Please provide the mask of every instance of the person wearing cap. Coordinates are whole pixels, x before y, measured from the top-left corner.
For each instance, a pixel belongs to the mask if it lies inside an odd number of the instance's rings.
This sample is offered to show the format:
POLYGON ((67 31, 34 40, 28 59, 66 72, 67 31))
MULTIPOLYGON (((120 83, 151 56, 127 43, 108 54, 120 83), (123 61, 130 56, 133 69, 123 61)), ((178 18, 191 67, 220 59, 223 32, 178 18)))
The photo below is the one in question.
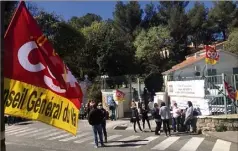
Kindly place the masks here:
POLYGON ((95 103, 90 105, 92 105, 92 108, 89 113, 88 120, 89 124, 92 125, 93 133, 94 134, 95 148, 98 148, 98 136, 99 134, 99 138, 101 146, 103 147, 105 146, 103 142, 102 129, 103 115, 101 110, 97 108, 97 104, 95 103))
POLYGON ((99 108, 102 112, 103 118, 102 125, 102 129, 104 137, 104 140, 106 144, 107 142, 107 138, 106 123, 107 115, 107 111, 103 108, 102 103, 98 103, 98 110, 99 108))

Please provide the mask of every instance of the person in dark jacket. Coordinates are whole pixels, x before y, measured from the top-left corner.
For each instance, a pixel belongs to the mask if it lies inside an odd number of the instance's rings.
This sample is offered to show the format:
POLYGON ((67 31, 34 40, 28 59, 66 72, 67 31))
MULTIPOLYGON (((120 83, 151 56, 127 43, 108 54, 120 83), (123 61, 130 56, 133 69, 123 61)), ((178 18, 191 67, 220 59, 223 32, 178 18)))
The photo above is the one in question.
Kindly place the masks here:
POLYGON ((102 103, 99 103, 98 106, 98 110, 99 108, 102 112, 103 117, 102 126, 102 130, 104 135, 104 139, 106 143, 107 141, 107 137, 106 124, 107 115, 107 111, 103 108, 102 103))
POLYGON ((135 102, 132 102, 131 108, 132 112, 131 122, 132 121, 134 125, 134 131, 137 132, 136 129, 136 123, 137 123, 140 130, 141 131, 142 131, 139 120, 140 120, 139 117, 139 113, 135 102))
POLYGON ((109 110, 111 110, 111 121, 114 121, 112 120, 116 121, 116 111, 117 105, 114 99, 112 97, 112 100, 109 106, 109 110))
POLYGON ((90 104, 91 106, 91 100, 89 100, 89 102, 87 104, 87 115, 89 115, 91 107, 90 104))
POLYGON ((155 135, 160 135, 160 133, 162 122, 161 117, 159 113, 160 110, 157 103, 155 103, 154 106, 154 108, 152 112, 152 115, 154 119, 156 124, 155 135))
POLYGON ((103 142, 102 129, 103 118, 103 114, 101 110, 97 108, 96 102, 94 105, 93 103, 93 108, 91 109, 89 113, 88 120, 89 124, 92 125, 94 137, 95 143, 95 148, 98 148, 98 136, 96 135, 99 135, 100 142, 102 147, 105 146, 103 142))
POLYGON ((145 104, 142 104, 141 112, 142 118, 143 127, 143 131, 145 131, 145 121, 146 121, 150 130, 151 131, 152 131, 151 128, 149 119, 148 114, 149 111, 146 109, 145 104))

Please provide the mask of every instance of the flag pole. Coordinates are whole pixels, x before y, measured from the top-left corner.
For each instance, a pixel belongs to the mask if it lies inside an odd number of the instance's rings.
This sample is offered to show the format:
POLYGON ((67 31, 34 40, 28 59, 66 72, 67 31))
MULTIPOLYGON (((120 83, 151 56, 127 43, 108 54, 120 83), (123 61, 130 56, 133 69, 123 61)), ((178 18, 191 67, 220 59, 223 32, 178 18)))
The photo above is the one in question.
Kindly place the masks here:
MULTIPOLYGON (((4 39, 5 37, 6 36, 11 25, 13 21, 13 20, 15 17, 20 5, 23 0, 21 0, 18 6, 15 10, 11 20, 8 26, 4 35, 4 39)), ((2 10, 2 9, 1 8, 1 10, 2 10)), ((2 15, 2 12, 1 13, 2 15)))
POLYGON ((206 54, 205 63, 205 69, 206 73, 205 76, 205 80, 208 76, 208 64, 206 60, 207 58, 207 46, 205 46, 205 56, 206 54))
POLYGON ((0 114, 1 119, 0 117, 1 123, 1 135, 0 133, 1 141, 1 151, 6 151, 5 136, 5 126, 4 109, 4 103, 5 105, 4 99, 3 88, 4 90, 4 85, 3 68, 3 63, 4 49, 4 45, 3 47, 4 43, 4 15, 6 3, 6 1, 2 1, 0 2, 1 8, 1 31, 0 29, 1 37, 1 44, 0 42, 1 50, 1 62, 0 60, 1 66, 1 92, 0 90, 1 96, 0 107, 1 109, 0 110, 1 116, 0 114))

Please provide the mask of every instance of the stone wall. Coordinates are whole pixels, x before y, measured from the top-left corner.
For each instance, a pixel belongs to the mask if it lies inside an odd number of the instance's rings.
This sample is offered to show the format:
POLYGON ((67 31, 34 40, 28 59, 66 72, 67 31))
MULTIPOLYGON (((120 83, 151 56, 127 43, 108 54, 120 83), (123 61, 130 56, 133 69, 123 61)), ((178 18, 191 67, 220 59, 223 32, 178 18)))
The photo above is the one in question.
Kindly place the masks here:
POLYGON ((230 114, 232 115, 228 115, 212 116, 198 116, 197 119, 197 130, 201 132, 202 131, 234 131, 238 131, 238 114, 230 114))

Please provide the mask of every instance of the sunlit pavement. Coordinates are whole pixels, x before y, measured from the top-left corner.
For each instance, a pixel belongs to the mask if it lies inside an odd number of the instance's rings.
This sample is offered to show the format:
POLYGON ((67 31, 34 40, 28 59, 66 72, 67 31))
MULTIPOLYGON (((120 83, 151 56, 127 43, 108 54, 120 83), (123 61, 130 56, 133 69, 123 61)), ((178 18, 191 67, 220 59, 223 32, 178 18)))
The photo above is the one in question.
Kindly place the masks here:
MULTIPOLYGON (((21 125, 6 126, 6 135, 7 151, 33 151, 79 151, 77 150, 89 151, 94 150, 94 146, 92 133, 91 128, 87 123, 87 121, 81 121, 79 125, 79 129, 76 137, 68 133, 50 126, 37 122, 21 125)), ((184 133, 178 134, 174 134, 170 137, 166 137, 163 133, 159 136, 155 136, 153 132, 149 132, 143 133, 141 132, 135 133, 131 130, 113 130, 112 127, 121 122, 117 122, 119 123, 112 124, 110 128, 108 128, 108 142, 104 148, 98 148, 98 150, 118 151, 125 150, 134 150, 136 149, 141 151, 148 150, 182 151, 237 151, 237 144, 226 141, 221 140, 203 136, 204 135, 191 135, 184 133)))

